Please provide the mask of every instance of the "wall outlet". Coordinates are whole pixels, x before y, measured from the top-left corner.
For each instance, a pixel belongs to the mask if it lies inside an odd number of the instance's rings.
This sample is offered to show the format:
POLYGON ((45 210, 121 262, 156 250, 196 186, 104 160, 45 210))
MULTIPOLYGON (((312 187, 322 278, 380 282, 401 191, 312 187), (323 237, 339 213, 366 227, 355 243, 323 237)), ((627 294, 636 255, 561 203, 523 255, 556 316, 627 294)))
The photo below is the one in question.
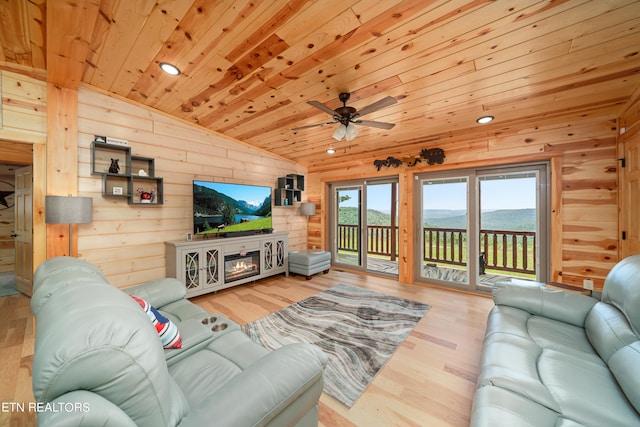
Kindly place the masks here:
POLYGON ((593 290, 594 288, 594 284, 593 280, 584 279, 583 282, 583 288, 587 290, 593 290))

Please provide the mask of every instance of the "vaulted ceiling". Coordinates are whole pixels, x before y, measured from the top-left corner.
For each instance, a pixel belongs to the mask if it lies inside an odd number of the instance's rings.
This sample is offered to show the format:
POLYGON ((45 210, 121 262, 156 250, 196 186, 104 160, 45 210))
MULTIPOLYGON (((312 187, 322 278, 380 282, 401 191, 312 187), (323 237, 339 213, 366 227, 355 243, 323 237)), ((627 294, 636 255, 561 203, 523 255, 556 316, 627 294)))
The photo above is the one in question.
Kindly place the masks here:
POLYGON ((400 155, 418 147, 443 146, 455 139, 481 137, 584 116, 618 115, 640 86, 640 2, 636 0, 274 0, 48 0, 1 0, 0 5, 0 68, 28 73, 68 87, 86 85, 110 92, 312 167, 345 156, 400 155), (348 105, 360 109, 390 95, 399 102, 368 114, 363 119, 396 124, 389 130, 358 125, 359 133, 353 141, 334 141, 335 123, 293 131, 295 127, 331 122, 333 117, 307 101, 320 101, 332 110, 341 106, 338 96, 342 92, 352 93, 348 105), (178 76, 167 75, 158 68, 161 62, 173 63, 183 72, 178 76), (490 125, 478 125, 475 119, 488 114, 496 117, 490 125), (331 156, 325 152, 330 146, 338 151, 331 156))

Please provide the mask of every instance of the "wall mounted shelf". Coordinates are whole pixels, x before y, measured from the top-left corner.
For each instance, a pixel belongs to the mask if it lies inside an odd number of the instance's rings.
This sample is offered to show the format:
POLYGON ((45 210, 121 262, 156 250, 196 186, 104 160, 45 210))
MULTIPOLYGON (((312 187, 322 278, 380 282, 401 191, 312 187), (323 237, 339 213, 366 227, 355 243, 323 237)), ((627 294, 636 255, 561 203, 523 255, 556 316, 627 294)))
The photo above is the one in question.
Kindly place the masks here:
POLYGON ((293 206, 295 202, 301 202, 301 194, 304 189, 304 175, 289 174, 284 177, 279 177, 277 187, 275 190, 275 200, 274 202, 275 206, 293 206))
POLYGON ((163 178, 155 177, 155 160, 151 158, 131 155, 131 146, 110 144, 93 140, 91 145, 92 175, 102 175, 102 193, 103 197, 125 198, 129 204, 144 205, 163 205, 163 178))

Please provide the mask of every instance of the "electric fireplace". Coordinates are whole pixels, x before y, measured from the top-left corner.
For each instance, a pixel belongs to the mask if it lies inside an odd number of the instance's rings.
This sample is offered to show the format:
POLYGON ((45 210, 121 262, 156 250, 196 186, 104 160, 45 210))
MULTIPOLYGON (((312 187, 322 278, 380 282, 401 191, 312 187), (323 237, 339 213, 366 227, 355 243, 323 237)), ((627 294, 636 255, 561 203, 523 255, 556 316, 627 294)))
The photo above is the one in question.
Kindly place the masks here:
POLYGON ((225 283, 231 282, 252 276, 256 276, 260 274, 260 251, 254 251, 241 254, 225 255, 224 260, 224 265, 225 283))

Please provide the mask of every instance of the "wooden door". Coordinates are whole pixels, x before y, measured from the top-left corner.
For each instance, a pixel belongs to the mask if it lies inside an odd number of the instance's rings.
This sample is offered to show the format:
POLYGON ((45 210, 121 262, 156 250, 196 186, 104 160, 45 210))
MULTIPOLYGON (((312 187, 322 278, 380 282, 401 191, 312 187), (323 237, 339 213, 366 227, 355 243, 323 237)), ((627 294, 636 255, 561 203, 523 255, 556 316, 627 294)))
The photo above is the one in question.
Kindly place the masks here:
POLYGON ((620 226, 622 234, 621 247, 621 258, 640 253, 640 133, 637 133, 625 142, 623 155, 624 161, 624 165, 621 175, 621 211, 620 226))
POLYGON ((32 185, 33 181, 32 167, 29 166, 15 170, 15 222, 16 226, 15 233, 16 285, 16 289, 30 296, 32 294, 33 264, 33 208, 32 185))

